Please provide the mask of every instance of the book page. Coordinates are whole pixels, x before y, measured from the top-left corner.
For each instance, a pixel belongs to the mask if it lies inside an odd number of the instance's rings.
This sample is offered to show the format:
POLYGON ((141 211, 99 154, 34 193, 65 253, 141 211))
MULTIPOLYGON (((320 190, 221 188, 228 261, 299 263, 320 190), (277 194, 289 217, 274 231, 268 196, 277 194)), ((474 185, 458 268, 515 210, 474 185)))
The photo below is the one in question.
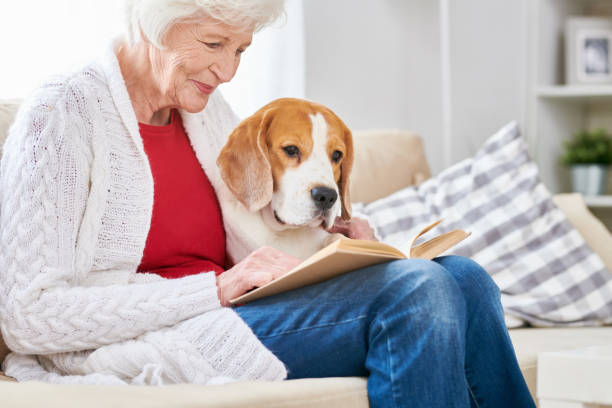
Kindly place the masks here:
POLYGON ((415 247, 415 243, 419 238, 442 222, 442 220, 440 219, 422 229, 412 240, 410 246, 410 258, 418 258, 430 260, 434 258, 457 244, 472 234, 459 229, 457 229, 439 235, 415 247))
POLYGON ((416 241, 423 235, 438 225, 442 222, 442 219, 440 219, 423 228, 412 240, 410 244, 410 248, 412 249, 415 245, 416 241))
POLYGON ((411 248, 410 253, 410 258, 419 258, 431 260, 457 244, 472 234, 461 230, 453 230, 440 235, 418 246, 411 248))
POLYGON ((337 241, 337 248, 349 251, 362 251, 375 254, 388 255, 393 255, 399 258, 408 258, 405 254, 398 249, 384 243, 377 241, 342 238, 337 241))

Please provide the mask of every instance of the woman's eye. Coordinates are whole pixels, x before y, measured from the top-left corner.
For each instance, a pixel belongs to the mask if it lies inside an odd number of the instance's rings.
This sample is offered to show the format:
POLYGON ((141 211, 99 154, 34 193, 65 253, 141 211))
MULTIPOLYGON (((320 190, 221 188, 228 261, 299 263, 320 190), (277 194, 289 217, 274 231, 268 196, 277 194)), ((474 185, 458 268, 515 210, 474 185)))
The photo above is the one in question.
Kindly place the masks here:
POLYGON ((332 161, 336 162, 335 163, 339 162, 339 160, 343 157, 343 153, 341 151, 337 150, 335 151, 334 151, 331 157, 332 161))
POLYGON ((298 147, 294 145, 289 145, 291 146, 287 146, 283 147, 283 149, 288 156, 291 157, 295 157, 299 156, 299 151, 298 147))
POLYGON ((215 49, 220 47, 221 45, 220 43, 216 42, 211 43, 207 42, 203 43, 208 47, 212 49, 215 49))

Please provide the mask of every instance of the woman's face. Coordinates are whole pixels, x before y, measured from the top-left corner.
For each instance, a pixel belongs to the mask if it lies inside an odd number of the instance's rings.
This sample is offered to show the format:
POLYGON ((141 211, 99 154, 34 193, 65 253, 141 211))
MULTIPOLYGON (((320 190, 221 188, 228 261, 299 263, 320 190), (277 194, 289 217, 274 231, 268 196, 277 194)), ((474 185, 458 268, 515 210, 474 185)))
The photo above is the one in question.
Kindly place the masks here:
POLYGON ((242 52, 250 45, 252 38, 252 30, 232 27, 209 18, 203 18, 197 21, 176 24, 167 31, 164 43, 166 47, 163 51, 152 46, 151 61, 156 81, 164 97, 170 99, 174 106, 192 113, 199 112, 206 106, 209 96, 219 84, 230 81, 235 74, 239 64, 242 52))

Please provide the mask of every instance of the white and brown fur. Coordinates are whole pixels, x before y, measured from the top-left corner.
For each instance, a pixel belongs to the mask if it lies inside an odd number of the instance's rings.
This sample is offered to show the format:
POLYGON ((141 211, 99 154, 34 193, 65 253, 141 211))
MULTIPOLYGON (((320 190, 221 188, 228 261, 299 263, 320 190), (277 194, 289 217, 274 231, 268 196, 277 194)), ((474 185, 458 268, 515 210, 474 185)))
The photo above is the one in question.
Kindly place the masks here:
POLYGON ((333 225, 335 218, 340 215, 346 220, 352 217, 348 187, 349 177, 353 162, 353 146, 351 132, 341 120, 329 109, 322 105, 299 99, 285 98, 273 101, 243 121, 230 135, 217 160, 221 176, 232 195, 222 194, 219 198, 225 220, 231 219, 226 225, 228 252, 231 262, 236 263, 261 246, 271 246, 299 258, 304 259, 323 247, 330 237, 326 229, 333 225), (329 208, 317 201, 326 201, 316 193, 326 190, 329 208), (295 146, 299 151, 299 155, 289 155, 296 150, 287 146, 295 146), (338 196, 332 206, 333 194, 331 190, 338 196), (338 161, 338 151, 341 157, 338 161))

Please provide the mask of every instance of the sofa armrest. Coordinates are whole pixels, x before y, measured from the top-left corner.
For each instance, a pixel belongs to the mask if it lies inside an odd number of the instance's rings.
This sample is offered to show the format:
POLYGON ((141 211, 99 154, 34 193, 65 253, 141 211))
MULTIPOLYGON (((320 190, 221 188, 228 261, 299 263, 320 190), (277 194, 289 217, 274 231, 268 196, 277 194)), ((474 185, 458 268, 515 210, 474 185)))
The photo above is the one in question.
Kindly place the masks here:
POLYGON ((581 194, 575 193, 569 194, 558 194, 553 197, 553 201, 563 212, 571 223, 579 232, 594 252, 598 254, 603 261, 608 270, 612 272, 612 235, 602 222, 593 215, 589 210, 581 194))
MULTIPOLYGON (((19 101, 12 101, 2 100, 0 103, 0 158, 2 155, 2 147, 6 138, 7 132, 8 134, 8 129, 13 121, 17 110, 19 105, 19 101)), ((9 351, 3 340, 1 333, 0 334, 0 364, 2 363, 9 351)))
POLYGON ((417 184, 429 178, 431 174, 424 151, 423 143, 419 135, 410 132, 395 130, 384 130, 376 131, 353 131, 355 158, 350 184, 351 201, 369 203, 411 185, 417 184))
POLYGON ((5 140, 8 133, 8 130, 14 119, 20 104, 21 100, 0 100, 0 158, 2 155, 2 148, 5 140))
MULTIPOLYGON (((1 371, 1 366, 5 358, 8 354, 9 353, 9 349, 8 348, 4 342, 1 332, 0 334, 0 369, 1 371)), ((0 370, 0 375, 2 374, 0 370)))

